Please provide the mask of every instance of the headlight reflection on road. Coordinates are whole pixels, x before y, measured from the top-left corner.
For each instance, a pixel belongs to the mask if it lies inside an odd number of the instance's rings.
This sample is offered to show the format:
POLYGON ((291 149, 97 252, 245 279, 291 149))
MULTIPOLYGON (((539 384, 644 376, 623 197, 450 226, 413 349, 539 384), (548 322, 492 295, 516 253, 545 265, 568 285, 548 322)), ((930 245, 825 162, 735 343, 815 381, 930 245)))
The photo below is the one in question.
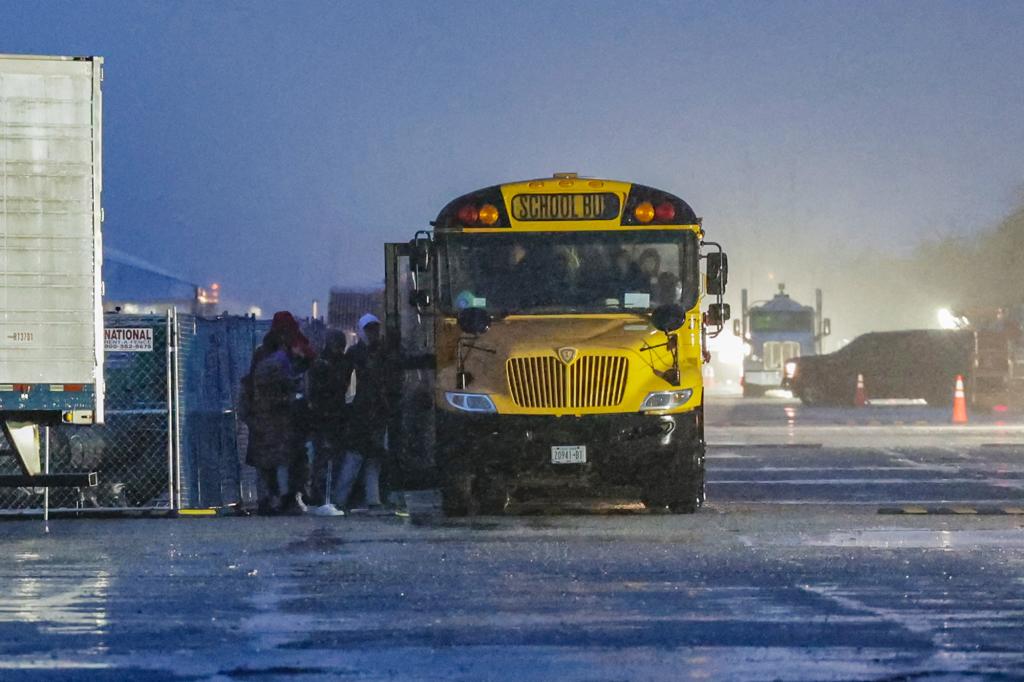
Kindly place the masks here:
POLYGON ((792 406, 787 406, 783 408, 787 419, 787 426, 795 426, 796 408, 792 406))

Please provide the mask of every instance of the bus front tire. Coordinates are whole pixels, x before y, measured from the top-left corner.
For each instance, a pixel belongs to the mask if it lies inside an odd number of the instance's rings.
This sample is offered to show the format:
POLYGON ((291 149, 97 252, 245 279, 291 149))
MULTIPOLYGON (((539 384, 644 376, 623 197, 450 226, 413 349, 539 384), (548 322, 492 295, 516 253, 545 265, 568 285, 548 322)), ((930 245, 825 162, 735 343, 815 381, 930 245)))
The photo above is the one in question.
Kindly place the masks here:
POLYGON ((447 475, 441 488, 442 502, 442 510, 447 517, 461 517, 475 515, 478 511, 477 502, 473 494, 473 483, 471 474, 459 472, 447 475))
POLYGON ((701 450, 691 455, 680 453, 673 456, 667 466, 659 467, 649 475, 644 488, 644 504, 651 509, 665 509, 676 514, 694 514, 705 502, 705 469, 703 451, 701 450))
POLYGON ((459 517, 483 515, 499 515, 504 513, 510 501, 508 488, 503 481, 486 479, 463 471, 450 476, 442 489, 442 507, 445 514, 451 517, 459 517))

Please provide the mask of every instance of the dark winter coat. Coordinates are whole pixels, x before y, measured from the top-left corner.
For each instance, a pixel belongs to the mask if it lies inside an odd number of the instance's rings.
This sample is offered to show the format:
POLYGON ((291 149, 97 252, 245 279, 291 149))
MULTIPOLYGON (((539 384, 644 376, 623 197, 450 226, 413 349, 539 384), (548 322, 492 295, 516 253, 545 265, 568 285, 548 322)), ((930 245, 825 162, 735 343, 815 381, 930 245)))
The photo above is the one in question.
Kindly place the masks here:
POLYGON ((247 464, 263 469, 291 464, 301 446, 304 434, 300 405, 297 397, 301 375, 296 376, 289 353, 283 348, 267 355, 255 363, 251 375, 252 393, 248 416, 249 438, 247 453, 247 464))
POLYGON ((350 381, 352 366, 345 354, 329 355, 325 353, 313 366, 310 372, 310 400, 313 428, 318 434, 330 437, 340 437, 343 433, 347 415, 346 395, 350 381))
POLYGON ((390 412, 390 407, 387 395, 387 366, 383 343, 372 349, 361 339, 357 344, 348 349, 345 355, 356 381, 355 395, 349 409, 348 447, 367 456, 379 456, 383 449, 385 432, 390 412))

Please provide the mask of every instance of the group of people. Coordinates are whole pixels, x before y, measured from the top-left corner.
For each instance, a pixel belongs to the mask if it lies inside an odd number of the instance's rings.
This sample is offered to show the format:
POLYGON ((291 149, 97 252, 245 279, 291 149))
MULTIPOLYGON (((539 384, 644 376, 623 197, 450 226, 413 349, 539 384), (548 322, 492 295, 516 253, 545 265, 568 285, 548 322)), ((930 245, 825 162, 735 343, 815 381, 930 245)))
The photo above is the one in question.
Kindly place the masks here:
POLYGON ((242 382, 241 415, 250 430, 246 461, 259 472, 257 513, 266 515, 311 513, 339 517, 358 503, 369 509, 382 508, 380 479, 387 452, 387 420, 388 410, 381 322, 374 314, 366 313, 358 323, 358 342, 349 347, 344 332, 330 331, 319 357, 291 314, 285 311, 275 313, 270 330, 254 353, 249 373, 242 382), (311 464, 306 444, 313 442, 313 456, 311 464))
POLYGON ((681 294, 680 278, 670 269, 662 269, 661 253, 654 247, 646 247, 637 254, 624 248, 613 249, 598 245, 575 247, 546 247, 529 250, 523 243, 510 244, 503 267, 492 269, 484 279, 492 284, 494 304, 498 306, 535 308, 556 305, 590 305, 605 306, 610 301, 623 305, 626 293, 646 295, 651 305, 679 302, 681 294))

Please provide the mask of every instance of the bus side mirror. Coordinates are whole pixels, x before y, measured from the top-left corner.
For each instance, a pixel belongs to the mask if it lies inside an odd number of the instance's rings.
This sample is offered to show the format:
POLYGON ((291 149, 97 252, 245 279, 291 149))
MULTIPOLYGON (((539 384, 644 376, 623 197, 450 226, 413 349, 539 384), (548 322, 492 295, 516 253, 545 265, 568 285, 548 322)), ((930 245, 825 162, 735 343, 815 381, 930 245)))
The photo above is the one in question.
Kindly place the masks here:
POLYGON ((684 325, 686 317, 686 312, 681 305, 675 304, 664 304, 659 306, 652 312, 651 319, 652 325, 657 329, 667 334, 673 332, 684 325))
POLYGON ((726 254, 721 252, 711 253, 706 256, 707 262, 706 270, 707 272, 707 293, 711 295, 721 295, 725 293, 728 277, 728 259, 726 254))
POLYGON ((825 318, 822 323, 822 336, 827 336, 831 334, 831 327, 829 318, 825 318))
POLYGON ((474 307, 470 307, 460 311, 457 316, 457 322, 460 328, 467 334, 478 336, 487 332, 491 326, 492 318, 484 308, 474 307))
POLYGON ((432 291, 429 283, 430 279, 428 273, 432 265, 432 258, 433 246, 430 233, 425 231, 418 231, 409 243, 408 255, 412 289, 409 295, 409 303, 421 313, 432 306, 433 302, 432 291))
POLYGON ((427 308, 431 305, 432 301, 429 290, 418 289, 410 292, 409 297, 409 304, 419 309, 427 308))
POLYGON ((727 320, 730 319, 731 313, 729 304, 719 303, 709 305, 706 315, 706 324, 709 326, 722 327, 727 320))
POLYGON ((738 337, 741 337, 742 333, 742 323, 740 319, 734 319, 733 322, 733 334, 738 337))
POLYGON ((418 273, 427 272, 431 266, 431 243, 429 239, 418 237, 412 241, 409 256, 409 265, 411 270, 418 273))

